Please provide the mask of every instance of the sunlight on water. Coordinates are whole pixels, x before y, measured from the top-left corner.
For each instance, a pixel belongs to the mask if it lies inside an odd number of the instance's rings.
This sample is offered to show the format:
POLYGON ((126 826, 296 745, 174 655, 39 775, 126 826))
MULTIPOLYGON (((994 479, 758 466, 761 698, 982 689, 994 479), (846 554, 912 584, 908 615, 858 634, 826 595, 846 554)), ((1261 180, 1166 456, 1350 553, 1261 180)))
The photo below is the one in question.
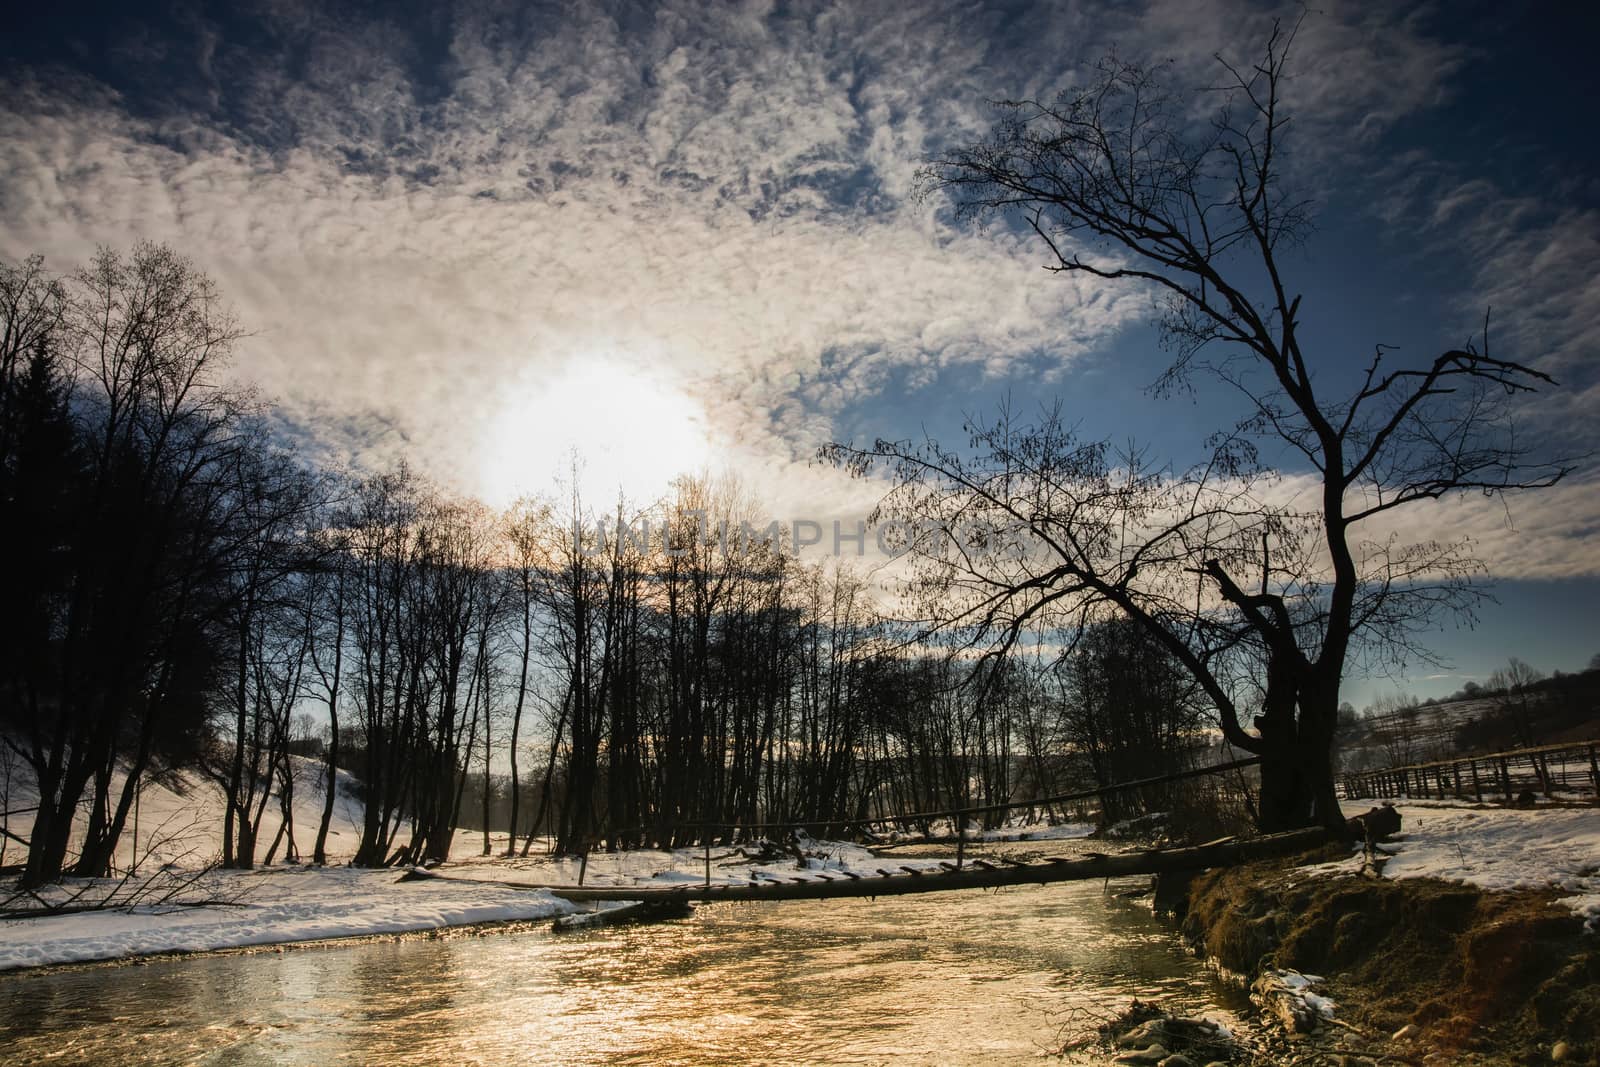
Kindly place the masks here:
POLYGON ((1130 997, 1163 997, 1188 1010, 1215 1009, 1223 993, 1146 909, 1103 895, 1099 884, 904 898, 706 906, 685 921, 557 936, 539 928, 461 931, 435 936, 0 977, 0 1061, 274 1064, 595 1063, 680 1064, 785 1063, 997 1063, 1037 1061, 1076 1026, 1125 1007, 1130 997))

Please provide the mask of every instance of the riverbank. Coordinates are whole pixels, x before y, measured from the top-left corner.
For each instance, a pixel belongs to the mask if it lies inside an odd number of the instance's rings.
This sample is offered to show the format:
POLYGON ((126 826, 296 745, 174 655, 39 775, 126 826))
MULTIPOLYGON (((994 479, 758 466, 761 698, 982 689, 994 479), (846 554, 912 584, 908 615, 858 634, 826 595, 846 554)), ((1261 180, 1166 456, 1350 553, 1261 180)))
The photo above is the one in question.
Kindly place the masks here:
MULTIPOLYGON (((461 830, 455 834, 447 867, 457 879, 397 884, 402 870, 349 868, 365 815, 355 782, 341 771, 327 843, 328 867, 264 861, 287 854, 294 827, 303 852, 321 821, 326 770, 314 761, 295 758, 296 785, 286 827, 279 803, 266 804, 260 824, 259 868, 235 871, 219 867, 226 809, 216 785, 188 773, 149 780, 140 791, 138 815, 119 844, 114 863, 121 878, 69 878, 31 892, 19 890, 16 875, 0 878, 0 911, 26 917, 0 918, 0 971, 131 958, 427 931, 478 924, 548 920, 586 910, 545 892, 490 884, 500 879, 531 885, 634 885, 664 887, 706 879, 704 849, 648 850, 588 857, 506 857, 507 835, 461 830)), ((807 841, 803 869, 798 856, 782 848, 767 855, 721 847, 712 850, 712 880, 734 884, 822 876, 831 871, 873 872, 881 863, 865 848, 847 844, 807 841)), ((29 776, 19 772, 5 779, 4 805, 27 826, 38 798, 29 776)), ((8 838, 0 837, 0 866, 24 856, 8 838)), ((1092 826, 1048 830, 1047 836, 1084 836, 1092 826)), ((937 866, 936 859, 897 861, 912 866, 937 866)))
MULTIPOLYGON (((0 921, 0 970, 421 931, 484 923, 543 920, 575 912, 576 907, 547 893, 456 883, 395 886, 398 871, 339 867, 320 868, 296 866, 244 871, 212 871, 186 877, 187 889, 165 902, 0 921)), ((86 879, 50 888, 45 899, 65 898, 72 892, 98 888, 86 879)))
POLYGON ((1315 854, 1203 873, 1189 885, 1184 934, 1217 965, 1252 982, 1286 977, 1290 992, 1264 990, 1266 1000, 1292 1004, 1296 975, 1314 975, 1312 1010, 1302 1015, 1303 1030, 1286 1038, 1286 1048, 1305 1062, 1551 1063, 1600 1064, 1600 814, 1593 809, 1510 810, 1476 805, 1402 804, 1403 829, 1371 866, 1339 845, 1315 854))
MULTIPOLYGON (((492 839, 492 856, 481 856, 480 837, 459 835, 449 868, 452 878, 401 881, 403 870, 285 865, 245 871, 164 867, 131 879, 69 879, 26 898, 38 915, 0 920, 0 970, 433 930, 489 923, 547 920, 588 910, 540 889, 509 886, 574 885, 661 888, 706 881, 729 885, 873 874, 883 863, 864 847, 845 843, 807 840, 799 850, 717 847, 708 854, 704 849, 648 850, 588 857, 503 857, 504 835, 492 839), (112 907, 95 907, 111 894, 112 907)), ((896 859, 894 865, 937 870, 935 859, 896 859)))

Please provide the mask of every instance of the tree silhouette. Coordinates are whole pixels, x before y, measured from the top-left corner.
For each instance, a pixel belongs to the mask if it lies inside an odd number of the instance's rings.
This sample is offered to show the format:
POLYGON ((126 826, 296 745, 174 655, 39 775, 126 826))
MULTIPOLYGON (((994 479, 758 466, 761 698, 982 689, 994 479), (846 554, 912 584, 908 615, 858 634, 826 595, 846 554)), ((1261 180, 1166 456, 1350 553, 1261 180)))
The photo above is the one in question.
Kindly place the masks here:
POLYGON ((1078 440, 1056 409, 1024 424, 1010 414, 968 426, 973 448, 962 454, 929 441, 829 446, 822 456, 859 471, 887 462, 896 482, 881 514, 918 523, 981 522, 1026 532, 1031 553, 981 535, 939 545, 924 536, 906 541, 918 560, 926 625, 1003 652, 1031 628, 1086 625, 1107 614, 1124 614, 1154 634, 1190 671, 1217 709, 1228 741, 1262 757, 1261 828, 1341 822, 1329 761, 1343 676, 1357 654, 1399 658, 1418 651, 1414 638, 1439 609, 1471 609, 1479 566, 1456 544, 1398 542, 1362 532, 1381 516, 1463 491, 1491 493, 1553 485, 1570 467, 1537 459, 1511 430, 1515 401, 1554 382, 1534 368, 1490 355, 1488 336, 1417 365, 1393 365, 1391 351, 1379 344, 1352 391, 1328 388, 1300 335, 1302 301, 1280 257, 1307 234, 1310 207, 1281 180, 1289 118, 1281 104, 1294 30, 1275 27, 1259 62, 1243 67, 1218 59, 1226 83, 1201 98, 1171 89, 1166 71, 1108 58, 1092 84, 1048 102, 1006 101, 988 138, 935 159, 920 175, 925 195, 949 194, 967 217, 1000 218, 1027 228, 1047 251, 1049 271, 1144 287, 1160 299, 1163 341, 1173 354, 1158 393, 1205 374, 1235 391, 1245 414, 1210 440, 1211 457, 1194 469, 1174 471, 1138 453, 1078 440), (1320 483, 1315 507, 1295 512, 1267 502, 1273 474, 1258 461, 1256 443, 1274 442, 1320 483), (1220 101, 1208 123, 1192 120, 1200 98, 1220 101), (1253 708, 1253 733, 1240 719, 1253 708))

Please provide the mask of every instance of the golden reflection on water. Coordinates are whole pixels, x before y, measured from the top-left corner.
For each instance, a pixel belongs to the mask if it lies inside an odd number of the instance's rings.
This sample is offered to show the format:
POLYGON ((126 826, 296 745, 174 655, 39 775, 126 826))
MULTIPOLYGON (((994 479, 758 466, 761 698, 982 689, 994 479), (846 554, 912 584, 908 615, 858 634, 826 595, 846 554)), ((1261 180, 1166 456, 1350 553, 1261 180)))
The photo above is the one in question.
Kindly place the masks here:
POLYGON ((553 937, 540 925, 271 952, 0 976, 0 1062, 256 1064, 508 1064, 985 1063, 1036 1062, 1061 1040, 1061 1027, 1090 1009, 1110 1013, 1134 997, 1168 996, 1187 1008, 1214 1007, 1220 991, 1147 910, 1104 896, 1099 885, 1078 884, 903 898, 705 906, 685 921, 553 937))

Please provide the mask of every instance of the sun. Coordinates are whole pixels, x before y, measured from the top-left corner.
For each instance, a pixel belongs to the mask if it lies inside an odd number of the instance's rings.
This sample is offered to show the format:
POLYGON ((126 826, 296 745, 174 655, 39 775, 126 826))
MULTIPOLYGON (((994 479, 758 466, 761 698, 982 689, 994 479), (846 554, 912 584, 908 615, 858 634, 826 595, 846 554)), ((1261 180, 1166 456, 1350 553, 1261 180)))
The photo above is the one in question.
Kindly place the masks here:
POLYGON ((547 492, 575 477, 585 505, 604 511, 615 503, 619 491, 633 503, 646 504, 664 495, 675 477, 707 467, 712 458, 705 411, 682 387, 654 370, 607 359, 574 359, 544 378, 531 376, 514 386, 487 426, 480 469, 483 496, 492 504, 504 507, 521 495, 547 492))

